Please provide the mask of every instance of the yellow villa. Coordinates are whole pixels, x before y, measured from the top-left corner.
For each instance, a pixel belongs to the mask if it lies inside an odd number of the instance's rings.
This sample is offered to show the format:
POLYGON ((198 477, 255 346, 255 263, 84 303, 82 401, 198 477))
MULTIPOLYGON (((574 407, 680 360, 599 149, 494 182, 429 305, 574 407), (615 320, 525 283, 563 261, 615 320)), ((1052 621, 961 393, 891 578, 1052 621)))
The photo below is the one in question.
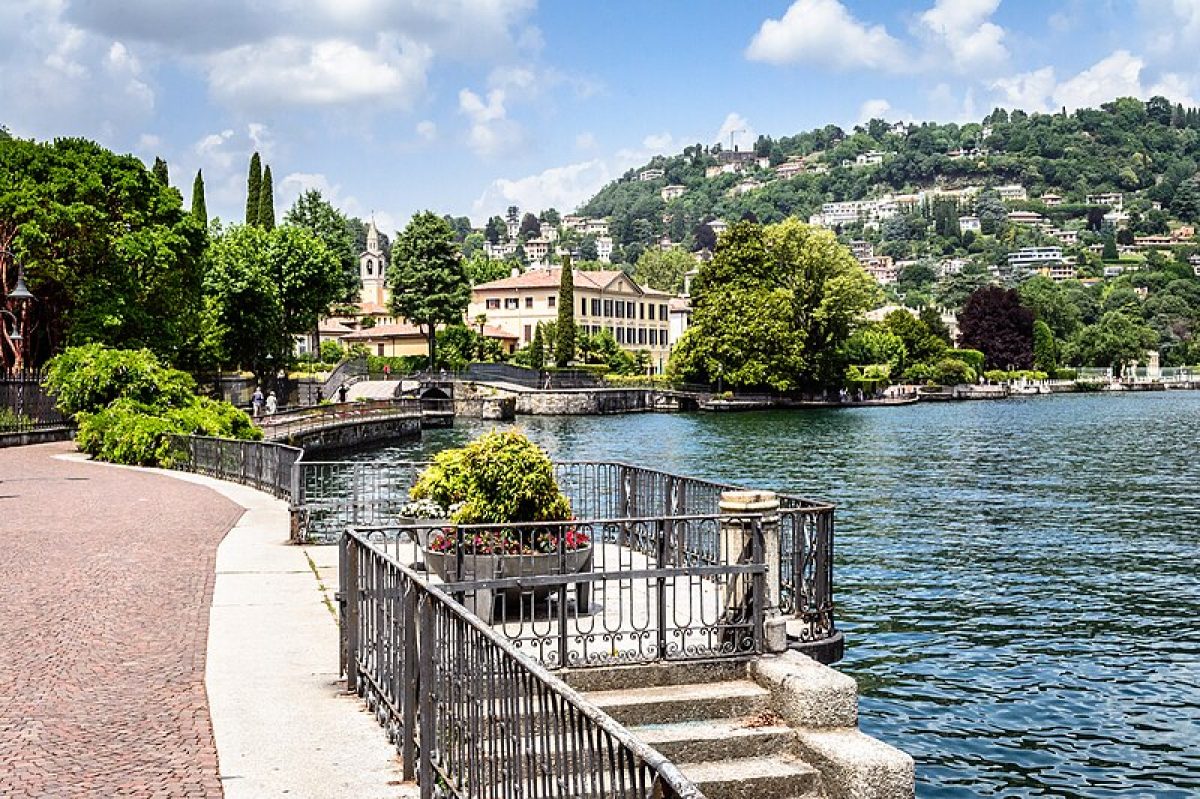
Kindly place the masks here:
MULTIPOLYGON (((575 321, 582 333, 594 334, 603 329, 609 330, 620 345, 626 349, 648 351, 652 367, 658 372, 665 370, 670 348, 670 329, 669 294, 639 285, 620 270, 583 271, 574 269, 575 321)), ((500 328, 517 337, 522 347, 531 342, 537 324, 557 321, 557 303, 561 269, 553 268, 535 270, 475 286, 467 314, 468 320, 486 316, 487 324, 500 328)))

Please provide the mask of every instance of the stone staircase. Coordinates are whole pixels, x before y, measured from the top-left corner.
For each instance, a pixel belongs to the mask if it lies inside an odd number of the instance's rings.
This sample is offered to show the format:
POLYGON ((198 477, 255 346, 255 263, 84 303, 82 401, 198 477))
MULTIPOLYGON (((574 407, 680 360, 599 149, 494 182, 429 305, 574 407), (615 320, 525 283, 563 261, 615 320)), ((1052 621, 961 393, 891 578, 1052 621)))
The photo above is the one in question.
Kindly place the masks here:
POLYGON ((674 763, 710 799, 900 799, 913 796, 912 760, 906 755, 857 731, 857 690, 852 679, 795 652, 772 658, 760 658, 752 663, 698 662, 575 670, 562 675, 576 690, 674 763))
MULTIPOLYGON (((395 398, 401 390, 401 381, 396 380, 386 381, 367 381, 363 380, 352 384, 348 388, 347 401, 354 401, 362 399, 369 400, 382 400, 395 398)), ((336 393, 332 397, 336 399, 336 393)))

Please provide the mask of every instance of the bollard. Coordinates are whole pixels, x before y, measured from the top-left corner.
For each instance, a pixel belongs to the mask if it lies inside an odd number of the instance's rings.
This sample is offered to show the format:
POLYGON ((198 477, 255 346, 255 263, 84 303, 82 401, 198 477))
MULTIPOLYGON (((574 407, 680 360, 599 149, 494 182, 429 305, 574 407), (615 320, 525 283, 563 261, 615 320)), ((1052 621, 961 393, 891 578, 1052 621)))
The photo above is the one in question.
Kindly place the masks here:
MULTIPOLYGON (((767 568, 763 583, 763 642, 765 652, 777 653, 787 650, 786 623, 779 610, 781 576, 779 499, 776 494, 769 491, 722 491, 719 503, 720 512, 728 521, 723 520, 720 529, 721 561, 728 564, 752 562, 752 545, 753 525, 748 523, 751 517, 759 517, 761 522, 763 552, 762 557, 767 568)), ((725 614, 737 613, 737 606, 749 593, 749 586, 741 581, 736 581, 737 590, 727 592, 725 614)))

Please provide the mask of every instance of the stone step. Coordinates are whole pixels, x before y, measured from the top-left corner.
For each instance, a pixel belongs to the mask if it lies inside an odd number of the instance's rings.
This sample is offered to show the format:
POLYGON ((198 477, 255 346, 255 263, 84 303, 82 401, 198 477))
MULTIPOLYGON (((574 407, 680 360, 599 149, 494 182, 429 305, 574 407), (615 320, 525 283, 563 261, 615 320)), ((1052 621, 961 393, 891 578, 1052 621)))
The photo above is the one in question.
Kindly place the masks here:
POLYGON ((800 761, 783 758, 740 758, 728 760, 678 764, 679 769, 709 799, 795 799, 824 796, 819 772, 811 766, 800 761))
POLYGON ((626 665, 568 670, 559 673, 563 680, 580 692, 613 690, 628 686, 646 687, 703 683, 743 679, 747 678, 747 664, 743 661, 706 661, 626 665))
POLYGON ((794 731, 780 721, 771 722, 769 717, 760 716, 646 725, 631 727, 631 732, 672 761, 696 763, 736 758, 768 757, 786 753, 795 739, 794 731))
POLYGON ((625 726, 669 723, 752 716, 768 710, 770 692, 747 679, 718 682, 589 692, 585 694, 588 699, 625 726))

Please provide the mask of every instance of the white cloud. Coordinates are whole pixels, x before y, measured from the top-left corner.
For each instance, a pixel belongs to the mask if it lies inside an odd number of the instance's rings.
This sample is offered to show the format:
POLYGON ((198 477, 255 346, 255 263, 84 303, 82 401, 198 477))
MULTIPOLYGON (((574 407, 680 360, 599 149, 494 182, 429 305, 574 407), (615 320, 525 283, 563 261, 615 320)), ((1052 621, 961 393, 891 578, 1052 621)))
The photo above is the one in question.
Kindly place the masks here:
POLYGON ((900 42, 889 34, 883 25, 868 26, 854 18, 838 0, 795 0, 780 19, 766 19, 746 49, 748 59, 779 65, 804 62, 816 63, 838 69, 866 68, 893 71, 905 71, 908 62, 900 42))
POLYGON ((1118 50, 1066 80, 1059 81, 1052 66, 992 81, 991 88, 998 92, 997 99, 1006 106, 1031 111, 1050 112, 1065 106, 1068 110, 1084 107, 1096 107, 1117 97, 1130 96, 1145 99, 1155 95, 1162 95, 1173 101, 1190 105, 1194 104, 1191 94, 1192 83, 1188 77, 1177 73, 1163 73, 1155 83, 1148 85, 1142 79, 1147 65, 1143 58, 1126 50, 1118 50))
POLYGON ((668 132, 664 132, 646 135, 642 142, 643 148, 654 153, 662 152, 672 147, 673 141, 672 135, 668 132))
POLYGON ((424 141, 429 142, 436 140, 438 131, 435 123, 430 120, 423 120, 416 125, 416 134, 424 141))
POLYGON ((155 134, 147 133, 143 133, 138 137, 137 148, 141 153, 150 153, 158 150, 162 145, 162 141, 161 137, 155 134))
POLYGON ((590 132, 583 132, 576 135, 575 140, 575 145, 577 149, 584 151, 591 150, 595 148, 597 144, 594 134, 590 132))
POLYGON ((1053 95, 1056 107, 1065 106, 1069 109, 1084 107, 1095 107, 1116 97, 1144 95, 1140 77, 1145 61, 1125 50, 1118 50, 1077 75, 1059 84, 1055 89, 1053 95))
POLYGON ((209 74, 210 87, 216 97, 229 104, 257 109, 266 106, 322 106, 367 102, 407 107, 424 91, 432 52, 427 46, 381 35, 370 50, 345 39, 332 39, 310 42, 290 37, 282 37, 230 49, 210 58, 209 74))
POLYGON ((1139 0, 1141 23, 1140 28, 1149 54, 1159 63, 1184 65, 1194 68, 1196 47, 1200 45, 1200 3, 1195 0, 1139 0))
POLYGON ((476 93, 466 88, 459 91, 459 111, 469 118, 468 146, 478 155, 488 157, 509 152, 523 141, 524 133, 519 124, 508 118, 505 105, 506 91, 500 88, 489 90, 486 100, 476 93))
POLYGON ((611 166, 603 159, 592 159, 563 166, 549 168, 536 174, 516 179, 498 179, 492 182, 473 204, 473 216, 475 220, 482 220, 510 205, 539 210, 553 207, 563 211, 571 210, 591 196, 615 176, 611 166))
POLYGON ((1000 0, 936 0, 935 5, 920 15, 920 23, 925 33, 947 50, 957 71, 975 74, 1000 65, 1007 61, 1009 53, 1003 42, 1005 35, 1004 29, 989 20, 998 7, 1000 0))
POLYGON ((747 150, 753 147, 757 138, 757 133, 747 119, 737 112, 730 112, 716 133, 715 141, 720 143, 725 148, 735 145, 742 150, 747 150))
POLYGON ((872 119, 886 119, 888 113, 892 108, 891 104, 885 99, 869 99, 861 104, 857 117, 856 122, 860 124, 870 121, 872 119))
POLYGON ((1049 102, 1057 84, 1053 67, 1046 66, 1040 69, 994 80, 990 87, 997 92, 1001 103, 1007 107, 1018 108, 1029 111, 1049 111, 1049 102))

